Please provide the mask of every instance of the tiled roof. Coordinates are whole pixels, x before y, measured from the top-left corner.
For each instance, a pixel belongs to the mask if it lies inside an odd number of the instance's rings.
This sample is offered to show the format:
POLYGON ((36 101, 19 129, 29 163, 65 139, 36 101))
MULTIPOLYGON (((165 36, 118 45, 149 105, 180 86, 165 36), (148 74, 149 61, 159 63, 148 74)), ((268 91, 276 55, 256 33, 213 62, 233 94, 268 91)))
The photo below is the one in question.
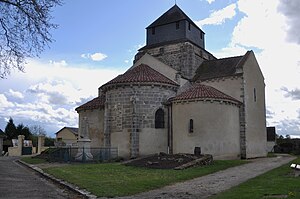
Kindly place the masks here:
MULTIPOLYGON (((186 20, 191 23, 196 27, 200 29, 183 11, 176 5, 175 5, 167 11, 151 24, 146 29, 159 26, 167 24, 172 23, 183 20, 186 20)), ((201 31, 203 32, 202 29, 201 31)))
POLYGON ((90 101, 89 101, 84 104, 80 106, 75 109, 77 112, 83 110, 89 110, 96 109, 104 107, 105 103, 105 96, 103 95, 100 96, 95 98, 90 101))
POLYGON ((199 84, 195 84, 189 88, 185 91, 183 92, 171 99, 171 101, 181 101, 199 99, 205 99, 209 100, 212 99, 227 100, 231 101, 235 103, 240 103, 238 100, 210 86, 199 84))
POLYGON ((226 77, 234 75, 241 73, 242 72, 237 71, 238 68, 242 67, 250 52, 249 50, 244 56, 239 56, 220 59, 212 60, 208 60, 203 62, 196 71, 196 73, 193 79, 193 81, 205 80, 222 77, 226 77))
POLYGON ((141 64, 127 71, 123 74, 118 76, 112 80, 102 86, 103 88, 107 85, 115 84, 132 83, 160 83, 173 85, 178 86, 178 84, 163 75, 150 67, 148 65, 142 64, 141 64))

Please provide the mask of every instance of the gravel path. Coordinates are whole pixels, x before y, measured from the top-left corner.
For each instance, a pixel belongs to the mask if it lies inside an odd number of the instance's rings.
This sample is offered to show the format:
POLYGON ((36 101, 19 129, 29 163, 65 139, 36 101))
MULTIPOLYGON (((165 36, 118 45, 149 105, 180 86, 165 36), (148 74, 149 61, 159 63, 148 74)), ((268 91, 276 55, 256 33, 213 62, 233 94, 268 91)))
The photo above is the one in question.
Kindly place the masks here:
POLYGON ((221 171, 208 175, 191 180, 181 183, 179 183, 159 189, 146 192, 136 195, 128 197, 120 197, 124 199, 126 198, 147 199, 152 198, 159 199, 170 198, 179 199, 198 199, 207 198, 218 193, 228 189, 248 180, 280 166, 289 162, 296 158, 291 156, 286 155, 282 155, 274 158, 261 158, 252 160, 251 163, 246 164, 221 171))

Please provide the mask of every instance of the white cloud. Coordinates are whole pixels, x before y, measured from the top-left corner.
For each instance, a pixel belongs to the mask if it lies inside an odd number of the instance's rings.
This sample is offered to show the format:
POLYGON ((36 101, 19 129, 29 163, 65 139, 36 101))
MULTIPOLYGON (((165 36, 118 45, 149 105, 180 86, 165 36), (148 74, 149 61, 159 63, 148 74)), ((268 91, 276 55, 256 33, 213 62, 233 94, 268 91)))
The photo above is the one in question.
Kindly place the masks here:
POLYGON ((231 4, 226 7, 220 10, 215 11, 211 13, 209 17, 199 21, 194 22, 199 26, 201 27, 204 25, 218 25, 222 24, 228 19, 232 19, 236 14, 236 4, 231 4))
POLYGON ((15 105, 11 102, 9 102, 4 94, 0 94, 0 110, 5 110, 7 108, 12 107, 15 105))
POLYGON ((98 53, 91 54, 89 53, 85 54, 81 54, 81 57, 86 59, 90 59, 94 61, 101 61, 105 59, 106 57, 107 59, 107 55, 103 54, 104 53, 96 52, 98 53))
POLYGON ((9 92, 7 94, 12 97, 14 98, 23 99, 24 97, 24 95, 20 92, 12 90, 14 89, 9 89, 9 92))
POLYGON ((275 125, 278 129, 277 133, 282 134, 287 134, 300 135, 300 122, 294 122, 299 120, 299 114, 295 107, 300 107, 300 101, 294 99, 298 99, 298 90, 300 72, 299 67, 300 60, 299 56, 300 52, 300 46, 295 43, 291 43, 287 42, 288 31, 290 26, 288 18, 278 11, 278 7, 280 4, 280 0, 265 1, 267 0, 239 0, 237 3, 238 7, 237 11, 241 12, 246 15, 237 23, 234 29, 230 43, 224 48, 217 52, 212 53, 218 57, 241 55, 248 49, 260 49, 256 52, 256 56, 265 77, 266 89, 266 102, 268 110, 272 117, 267 118, 268 125, 275 125))
POLYGON ((212 3, 216 0, 206 0, 210 5, 212 3))
POLYGON ((1 80, 0 84, 7 85, 15 85, 11 91, 8 89, 3 91, 9 96, 11 92, 15 94, 18 92, 22 94, 24 98, 20 101, 16 100, 13 98, 9 101, 4 94, 0 94, 0 118, 4 118, 11 117, 15 120, 29 126, 38 122, 47 129, 49 136, 54 136, 55 131, 58 130, 64 126, 78 126, 78 115, 75 110, 76 107, 86 102, 94 97, 98 95, 98 87, 110 80, 121 73, 123 73, 125 69, 107 69, 81 65, 72 65, 73 67, 68 66, 67 62, 61 61, 53 61, 46 63, 34 60, 29 60, 26 66, 26 73, 13 73, 10 78, 1 80), (26 90, 26 92, 21 92, 21 90, 26 90))

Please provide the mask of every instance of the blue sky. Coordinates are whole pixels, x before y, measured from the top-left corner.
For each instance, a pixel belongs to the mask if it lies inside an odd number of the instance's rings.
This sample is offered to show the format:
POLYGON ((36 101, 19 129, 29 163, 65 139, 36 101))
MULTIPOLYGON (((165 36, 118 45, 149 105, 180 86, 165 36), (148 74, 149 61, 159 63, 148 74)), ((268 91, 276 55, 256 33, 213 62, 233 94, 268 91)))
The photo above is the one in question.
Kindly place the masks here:
MULTIPOLYGON (((6 79, 0 81, 0 128, 4 130, 9 117, 13 118, 16 124, 22 123, 29 126, 34 125, 39 125, 45 128, 48 135, 54 137, 55 132, 65 126, 78 126, 78 115, 74 109, 81 104, 97 96, 97 88, 117 75, 122 73, 132 65, 132 60, 138 49, 145 44, 145 28, 166 11, 174 5, 174 0, 129 0, 125 1, 115 0, 106 1, 92 0, 87 1, 81 0, 66 0, 62 6, 53 9, 53 22, 59 25, 58 29, 51 31, 55 41, 37 58, 28 59, 24 74, 14 70, 6 79)), ((277 134, 300 136, 300 58, 299 15, 300 2, 291 0, 177 0, 177 4, 205 33, 205 45, 207 50, 219 58, 224 57, 242 55, 248 50, 252 49, 255 53, 265 78, 266 87, 267 125, 277 126, 277 134)))

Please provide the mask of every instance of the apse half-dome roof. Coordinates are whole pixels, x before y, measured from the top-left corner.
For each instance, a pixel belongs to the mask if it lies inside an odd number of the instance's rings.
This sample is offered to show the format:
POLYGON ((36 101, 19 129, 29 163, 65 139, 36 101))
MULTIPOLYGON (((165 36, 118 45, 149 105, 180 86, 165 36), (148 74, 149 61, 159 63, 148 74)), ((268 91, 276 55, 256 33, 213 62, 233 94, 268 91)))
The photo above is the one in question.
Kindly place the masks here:
POLYGON ((144 64, 142 64, 128 70, 123 74, 118 76, 102 86, 103 87, 110 85, 137 83, 156 83, 167 84, 175 86, 178 86, 178 84, 170 79, 166 77, 157 71, 153 69, 149 66, 144 64))
POLYGON ((195 84, 190 87, 190 88, 171 99, 171 101, 185 101, 201 99, 206 100, 223 100, 232 102, 236 104, 240 104, 241 102, 238 100, 214 88, 210 86, 199 84, 195 84))
POLYGON ((91 110, 100 108, 104 108, 105 102, 105 95, 101 95, 101 96, 95 98, 76 108, 75 110, 78 112, 78 111, 87 110, 91 110))

